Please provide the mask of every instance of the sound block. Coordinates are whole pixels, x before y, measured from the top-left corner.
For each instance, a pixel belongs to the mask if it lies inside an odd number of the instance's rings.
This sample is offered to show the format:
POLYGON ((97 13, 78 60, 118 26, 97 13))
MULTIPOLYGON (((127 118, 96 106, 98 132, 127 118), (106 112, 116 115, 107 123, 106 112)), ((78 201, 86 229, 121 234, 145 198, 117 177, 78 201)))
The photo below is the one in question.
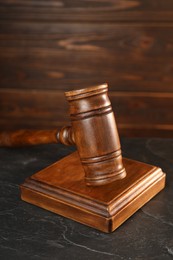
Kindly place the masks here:
POLYGON ((21 198, 25 201, 66 217, 105 232, 112 232, 161 190, 165 187, 165 175, 160 168, 140 162, 124 158, 123 159, 123 163, 127 173, 127 175, 124 179, 118 180, 103 186, 95 186, 97 187, 86 186, 84 179, 84 172, 77 151, 71 154, 53 164, 28 178, 21 186, 21 198))

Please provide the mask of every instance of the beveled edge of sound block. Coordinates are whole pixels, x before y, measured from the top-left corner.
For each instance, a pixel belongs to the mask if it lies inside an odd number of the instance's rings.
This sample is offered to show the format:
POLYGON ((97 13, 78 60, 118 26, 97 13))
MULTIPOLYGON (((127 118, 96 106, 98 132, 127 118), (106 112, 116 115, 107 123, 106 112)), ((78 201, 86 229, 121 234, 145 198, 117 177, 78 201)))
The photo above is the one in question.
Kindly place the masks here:
POLYGON ((160 168, 124 158, 123 162, 127 172, 127 177, 122 180, 116 181, 111 184, 109 184, 97 187, 87 187, 84 182, 84 173, 77 153, 75 152, 50 166, 35 174, 25 180, 24 184, 21 185, 21 198, 25 201, 63 216, 100 230, 108 233, 113 231, 123 223, 127 219, 160 191, 165 185, 165 175, 160 168), (72 168, 72 172, 68 171, 72 168))

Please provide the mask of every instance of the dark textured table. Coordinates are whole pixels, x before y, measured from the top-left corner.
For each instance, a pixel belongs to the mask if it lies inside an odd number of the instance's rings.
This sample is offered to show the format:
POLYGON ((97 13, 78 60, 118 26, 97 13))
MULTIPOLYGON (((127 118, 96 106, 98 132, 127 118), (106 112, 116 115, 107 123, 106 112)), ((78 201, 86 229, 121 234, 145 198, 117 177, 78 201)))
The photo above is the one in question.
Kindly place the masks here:
POLYGON ((122 144, 123 156, 141 161, 161 167, 167 174, 166 188, 130 218, 114 232, 110 234, 106 234, 55 214, 24 202, 20 200, 19 184, 23 182, 25 178, 47 166, 57 160, 70 153, 74 148, 61 145, 46 145, 34 147, 20 148, 1 148, 0 151, 0 254, 0 260, 17 259, 83 259, 148 259, 153 259, 162 260, 173 259, 173 140, 167 139, 123 139, 122 144))

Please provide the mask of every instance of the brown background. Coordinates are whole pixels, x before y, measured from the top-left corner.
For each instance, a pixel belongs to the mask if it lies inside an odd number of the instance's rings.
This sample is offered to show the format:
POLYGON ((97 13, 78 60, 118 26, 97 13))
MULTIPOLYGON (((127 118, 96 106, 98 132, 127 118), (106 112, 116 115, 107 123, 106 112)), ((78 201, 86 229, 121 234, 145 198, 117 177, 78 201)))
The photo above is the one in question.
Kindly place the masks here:
POLYGON ((141 1, 129 0, 63 0, 59 1, 37 0, 1 0, 0 6, 0 129, 37 128, 55 128, 68 123, 68 107, 63 93, 68 90, 77 89, 100 83, 108 82, 110 95, 119 129, 121 135, 130 136, 173 136, 173 0, 145 0, 141 1))

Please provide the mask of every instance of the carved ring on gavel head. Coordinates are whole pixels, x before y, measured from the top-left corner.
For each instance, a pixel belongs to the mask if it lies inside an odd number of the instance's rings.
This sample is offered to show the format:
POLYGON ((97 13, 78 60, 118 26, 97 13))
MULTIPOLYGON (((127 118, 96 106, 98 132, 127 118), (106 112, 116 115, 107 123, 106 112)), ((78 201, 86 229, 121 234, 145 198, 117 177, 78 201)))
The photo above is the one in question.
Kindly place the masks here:
POLYGON ((107 84, 103 84, 103 85, 92 87, 85 89, 70 91, 65 93, 67 99, 69 103, 70 111, 70 116, 72 124, 73 134, 73 139, 77 147, 81 162, 85 172, 86 185, 93 185, 93 186, 106 184, 125 177, 126 173, 122 163, 122 157, 120 143, 114 115, 110 101, 108 97, 108 88, 107 84))
POLYGON ((71 126, 63 127, 60 131, 54 130, 21 130, 10 133, 6 132, 0 133, 0 146, 12 146, 31 145, 47 143, 57 143, 59 142, 65 145, 76 145, 83 168, 85 172, 85 176, 86 184, 96 186, 106 184, 125 177, 126 173, 122 163, 122 159, 120 143, 114 115, 108 95, 108 87, 106 83, 98 86, 66 92, 65 95, 68 101, 70 110, 71 126))

